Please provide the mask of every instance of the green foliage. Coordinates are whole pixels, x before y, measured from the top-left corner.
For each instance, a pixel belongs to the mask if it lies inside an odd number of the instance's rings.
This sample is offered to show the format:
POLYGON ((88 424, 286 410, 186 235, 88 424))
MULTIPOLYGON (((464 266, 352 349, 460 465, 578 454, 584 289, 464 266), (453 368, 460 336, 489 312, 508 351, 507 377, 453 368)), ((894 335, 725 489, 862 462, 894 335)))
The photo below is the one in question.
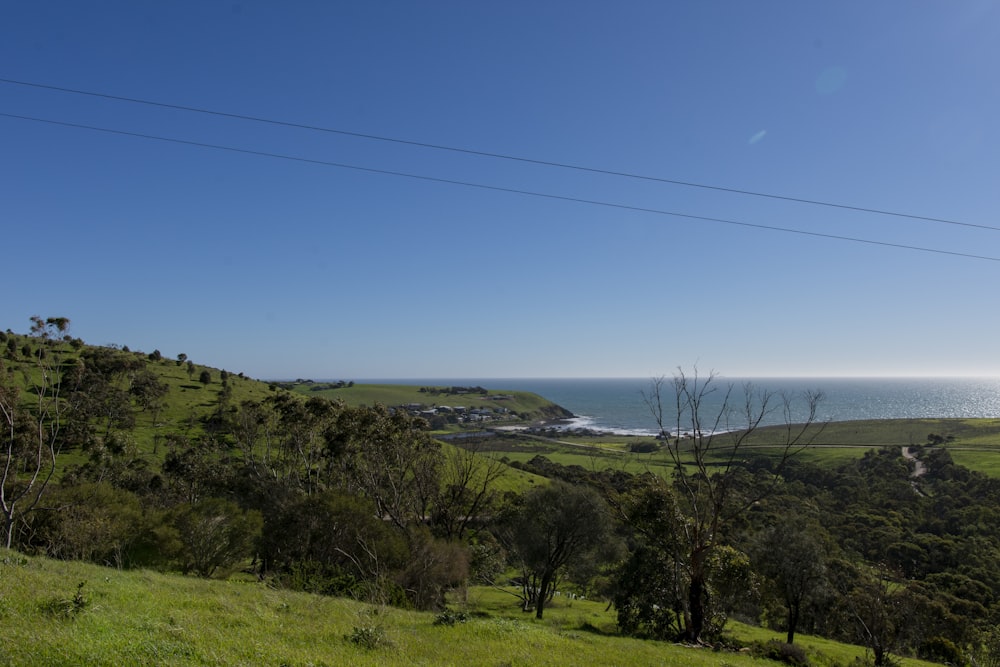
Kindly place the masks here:
POLYGON ((544 606, 554 593, 557 577, 564 568, 570 570, 588 562, 590 556, 611 541, 611 525, 605 503, 599 494, 590 487, 574 486, 554 481, 551 485, 527 492, 521 502, 510 510, 502 524, 502 532, 508 549, 522 572, 522 602, 525 609, 534 608, 539 619, 543 617, 544 606))
POLYGON ((445 609, 434 617, 433 625, 453 626, 460 623, 465 623, 469 620, 469 616, 466 612, 453 610, 449 609, 445 609))
POLYGON ((123 567, 131 563, 134 549, 140 547, 147 531, 147 523, 138 499, 134 494, 106 483, 83 483, 56 489, 49 497, 49 501, 63 510, 58 512, 47 512, 37 517, 32 526, 37 533, 33 542, 53 557, 84 560, 113 567, 123 567))
POLYGON ((181 547, 176 556, 183 571, 192 571, 203 577, 211 577, 217 570, 227 568, 247 556, 260 536, 263 520, 259 512, 242 510, 236 503, 218 498, 210 498, 178 511, 173 520, 181 547))
POLYGON ((755 643, 752 647, 752 654, 757 657, 799 667, 806 667, 810 664, 807 657, 805 650, 799 646, 782 642, 778 640, 770 640, 763 643, 755 643))
POLYGON ((58 597, 49 599, 40 604, 40 608, 46 615, 66 619, 72 619, 76 617, 85 610, 89 603, 83 592, 86 581, 80 581, 75 592, 71 597, 58 597))
POLYGON ((619 630, 626 635, 659 640, 673 640, 680 636, 683 630, 683 588, 681 584, 683 573, 677 562, 666 553, 656 548, 642 545, 635 549, 618 571, 618 580, 615 587, 614 602, 619 630))
POLYGON ((331 490, 298 499, 280 510, 268 514, 261 544, 261 553, 267 564, 281 579, 296 589, 331 594, 343 594, 367 600, 397 599, 390 589, 389 574, 404 567, 409 555, 405 537, 377 517, 374 504, 359 497, 331 490))
POLYGON ((757 571, 767 582, 766 588, 785 606, 784 626, 787 632, 786 643, 792 644, 804 609, 814 599, 819 597, 826 581, 826 551, 823 542, 825 531, 817 524, 806 523, 806 518, 793 512, 785 515, 777 524, 761 531, 753 537, 751 546, 757 571))
POLYGON ((410 552, 406 566, 395 577, 395 581, 407 594, 408 601, 418 610, 432 610, 444 608, 446 602, 446 593, 450 590, 463 586, 468 579, 469 573, 469 558, 466 549, 460 544, 432 537, 428 532, 419 532, 411 531, 410 552))
POLYGON ((918 655, 924 659, 944 664, 955 665, 965 664, 966 660, 961 650, 950 640, 944 637, 938 636, 933 636, 923 642, 918 649, 918 655))
POLYGON ((352 597, 356 599, 365 599, 363 581, 345 568, 332 564, 313 561, 295 560, 286 569, 277 573, 276 580, 280 582, 282 586, 291 590, 324 595, 338 595, 352 597))
POLYGON ((353 644, 367 650, 373 650, 386 647, 391 647, 392 644, 384 627, 376 624, 355 626, 345 638, 353 644))

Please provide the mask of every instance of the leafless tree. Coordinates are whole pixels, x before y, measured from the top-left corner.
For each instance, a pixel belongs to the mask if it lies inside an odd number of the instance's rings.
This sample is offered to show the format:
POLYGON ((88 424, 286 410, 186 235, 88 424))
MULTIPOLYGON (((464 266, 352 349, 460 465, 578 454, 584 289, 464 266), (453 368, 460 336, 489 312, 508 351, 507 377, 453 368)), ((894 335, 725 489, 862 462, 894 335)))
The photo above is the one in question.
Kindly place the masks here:
POLYGON ((63 421, 63 405, 60 395, 62 387, 58 355, 55 351, 58 341, 52 337, 56 334, 65 334, 69 326, 68 318, 50 318, 43 320, 35 315, 32 320, 31 334, 36 340, 36 347, 33 351, 35 368, 24 376, 32 396, 30 407, 22 403, 20 391, 9 374, 0 366, 0 416, 4 430, 3 459, 0 471, 0 509, 4 521, 0 538, 8 549, 12 546, 18 520, 37 506, 46 487, 55 475, 61 443, 59 432, 63 421))
POLYGON ((719 386, 715 372, 702 378, 696 370, 690 376, 679 368, 670 384, 662 378, 653 381, 645 399, 656 421, 672 471, 673 492, 661 496, 675 506, 666 509, 678 519, 674 537, 685 570, 687 591, 682 597, 684 627, 683 640, 698 642, 705 627, 711 557, 718 547, 724 530, 757 503, 773 492, 788 461, 814 440, 822 430, 824 424, 817 424, 816 410, 822 396, 819 392, 806 392, 804 416, 796 420, 792 397, 745 383, 740 392, 733 384, 719 386), (744 464, 751 446, 771 453, 774 458, 769 474, 754 476, 746 472, 744 464), (780 429, 768 429, 766 438, 759 433, 761 427, 774 422, 782 424, 780 429))
POLYGON ((469 447, 457 446, 444 449, 440 488, 434 504, 434 523, 445 538, 463 540, 471 523, 483 518, 482 514, 491 507, 497 495, 494 483, 507 472, 507 465, 494 454, 474 445, 469 447))

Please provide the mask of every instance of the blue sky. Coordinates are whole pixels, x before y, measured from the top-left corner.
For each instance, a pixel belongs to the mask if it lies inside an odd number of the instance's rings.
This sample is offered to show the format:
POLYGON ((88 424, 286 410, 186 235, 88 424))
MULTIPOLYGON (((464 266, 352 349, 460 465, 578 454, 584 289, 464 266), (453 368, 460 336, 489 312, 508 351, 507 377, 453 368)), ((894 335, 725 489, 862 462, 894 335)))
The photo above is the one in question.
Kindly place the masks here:
POLYGON ((696 365, 732 376, 1000 376, 996 285, 1000 267, 1000 5, 986 1, 888 0, 881 2, 574 2, 226 2, 8 2, 0 6, 0 78, 550 162, 956 221, 967 225, 944 224, 606 175, 140 104, 0 82, 0 226, 5 285, 0 301, 0 328, 27 331, 30 315, 67 316, 83 340, 175 355, 260 378, 649 377, 696 365), (942 251, 926 252, 354 170, 303 159, 942 251), (290 160, 9 118, 9 114, 299 158, 290 160))

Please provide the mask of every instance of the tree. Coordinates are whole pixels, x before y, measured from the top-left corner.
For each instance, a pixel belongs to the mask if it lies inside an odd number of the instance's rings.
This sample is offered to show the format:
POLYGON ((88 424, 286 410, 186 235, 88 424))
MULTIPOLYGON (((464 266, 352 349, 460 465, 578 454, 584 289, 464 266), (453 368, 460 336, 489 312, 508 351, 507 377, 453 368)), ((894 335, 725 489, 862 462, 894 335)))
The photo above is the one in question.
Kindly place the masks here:
POLYGON ((757 537, 757 561, 758 571, 770 580, 787 609, 786 643, 792 644, 801 615, 802 608, 812 594, 822 586, 826 578, 825 557, 826 550, 818 538, 819 526, 806 526, 800 521, 794 519, 781 522, 765 531, 757 537))
POLYGON ((482 518, 482 514, 493 505, 496 498, 495 483, 508 470, 507 465, 494 455, 473 444, 470 448, 458 446, 447 449, 443 454, 442 476, 440 492, 434 502, 433 523, 437 532, 447 539, 463 540, 470 526, 482 518))
POLYGON ((897 586, 886 569, 880 566, 870 573, 851 566, 848 571, 849 578, 837 577, 849 587, 842 599, 847 616, 854 622, 858 640, 871 651, 875 667, 893 664, 891 653, 895 651, 905 628, 909 606, 905 588, 897 586))
POLYGON ((326 455, 332 467, 340 466, 346 485, 374 501, 379 515, 407 534, 410 525, 421 523, 430 517, 433 501, 440 490, 441 447, 428 433, 426 420, 411 417, 402 410, 390 410, 380 404, 372 408, 345 407, 339 410, 335 426, 326 432, 326 455))
POLYGON ((186 360, 187 362, 187 355, 184 353, 179 353, 177 356, 176 365, 178 366, 182 365, 186 360))
POLYGON ((158 375, 147 369, 144 369, 133 375, 129 389, 129 394, 133 397, 140 408, 144 411, 148 410, 152 412, 152 419, 155 424, 159 412, 163 406, 162 400, 169 391, 169 385, 159 379, 158 375))
POLYGON ((211 373, 207 370, 202 370, 199 376, 199 382, 206 386, 211 383, 212 379, 211 377, 211 373))
MULTIPOLYGON (((683 569, 684 594, 679 603, 684 625, 679 638, 694 643, 699 642, 707 623, 713 556, 724 540, 724 533, 756 504, 774 491, 786 463, 822 431, 822 425, 816 427, 816 408, 822 394, 808 391, 805 396, 806 408, 799 424, 794 424, 792 400, 787 396, 759 389, 747 382, 741 395, 732 384, 723 389, 714 413, 706 402, 716 390, 715 373, 701 379, 696 371, 689 377, 680 368, 672 381, 672 395, 669 402, 663 379, 654 380, 645 400, 656 422, 672 472, 671 492, 658 495, 671 528, 664 546, 675 551, 678 566, 683 569), (751 443, 769 446, 776 456, 771 471, 754 476, 743 467, 747 446, 751 443), (783 429, 754 440, 758 431, 777 411, 783 418, 783 429)), ((624 511, 623 518, 655 546, 660 537, 650 524, 624 511)))
MULTIPOLYGON (((143 361, 130 354, 109 348, 92 348, 82 353, 77 364, 67 367, 67 372, 73 377, 74 389, 68 397, 68 406, 78 418, 92 424, 104 421, 104 440, 108 439, 114 429, 127 430, 134 426, 135 418, 131 402, 130 385, 147 370, 143 361)), ((81 439, 80 444, 89 444, 81 439)), ((145 381, 140 379, 140 385, 145 381)))
POLYGON ((255 511, 244 511, 233 502, 216 498, 210 498, 181 510, 173 522, 182 548, 178 557, 183 569, 193 571, 200 576, 209 577, 218 569, 228 567, 246 556, 260 535, 263 522, 261 514, 255 511))
MULTIPOLYGON (((634 531, 633 540, 637 546, 619 570, 613 600, 618 613, 618 624, 623 633, 661 640, 673 640, 683 636, 691 622, 689 605, 691 576, 687 520, 677 509, 676 489, 660 476, 646 475, 626 494, 615 501, 617 507, 634 531)), ((746 554, 730 546, 720 544, 711 551, 703 566, 703 630, 707 635, 721 631, 731 612, 757 596, 757 578, 746 554)))
POLYGON ((464 546, 456 542, 433 538, 429 533, 417 532, 416 539, 410 538, 410 552, 406 566, 396 577, 397 582, 415 608, 422 610, 439 610, 445 608, 447 591, 462 586, 469 578, 469 555, 464 546))
POLYGON ((22 407, 20 393, 7 372, 0 365, 0 423, 4 428, 0 467, 0 506, 3 516, 3 524, 0 539, 8 549, 12 546, 17 520, 37 506, 46 487, 53 478, 57 468, 57 459, 62 443, 60 432, 64 420, 62 399, 60 395, 62 384, 59 371, 60 354, 44 354, 55 333, 64 334, 69 328, 69 319, 59 317, 45 320, 33 315, 31 332, 38 340, 35 372, 31 375, 33 398, 31 408, 22 407))
POLYGON ((242 464, 254 477, 259 477, 271 471, 271 438, 276 417, 272 408, 273 403, 260 403, 253 401, 243 401, 227 418, 227 425, 235 443, 242 453, 242 464))
POLYGON ((122 569, 127 563, 133 546, 142 538, 145 526, 139 500, 131 493, 104 483, 81 483, 71 486, 62 486, 56 490, 50 504, 54 503, 61 509, 57 512, 45 512, 38 528, 46 552, 52 557, 85 560, 122 569))
MULTIPOLYGON (((329 473, 329 443, 338 436, 337 425, 341 415, 341 408, 339 404, 323 398, 313 397, 304 401, 299 397, 286 393, 281 393, 269 398, 265 403, 276 418, 275 430, 275 447, 267 446, 259 463, 272 476, 292 481, 301 489, 309 494, 315 493, 331 482, 323 473, 329 473)), ((265 429, 263 433, 266 445, 270 443, 270 435, 265 429)), ((268 423, 264 421, 261 425, 267 427, 268 423)))
POLYGON ((611 522, 605 503, 599 494, 590 487, 569 485, 563 482, 556 481, 548 485, 525 494, 522 504, 507 517, 504 533, 510 550, 516 557, 522 569, 522 604, 526 611, 534 607, 537 618, 542 619, 545 603, 552 597, 561 570, 587 558, 593 552, 607 543, 611 534, 611 522))
POLYGON ((294 588, 322 594, 349 594, 373 602, 382 600, 386 596, 391 572, 405 566, 408 553, 404 537, 376 515, 374 504, 369 500, 338 491, 330 490, 300 497, 283 507, 270 508, 267 512, 262 542, 262 567, 273 571, 294 588))

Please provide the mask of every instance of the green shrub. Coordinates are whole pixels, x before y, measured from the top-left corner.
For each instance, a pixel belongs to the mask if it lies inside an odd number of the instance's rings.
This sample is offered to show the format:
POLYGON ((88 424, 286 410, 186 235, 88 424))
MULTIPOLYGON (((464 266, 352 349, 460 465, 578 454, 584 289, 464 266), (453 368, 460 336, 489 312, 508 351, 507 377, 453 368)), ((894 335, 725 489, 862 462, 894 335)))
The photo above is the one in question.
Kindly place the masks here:
POLYGON ((945 637, 935 636, 922 643, 918 650, 918 654, 921 658, 932 661, 946 664, 959 665, 965 664, 965 659, 960 649, 951 641, 945 637))
POLYGON ((380 625, 366 625, 362 626, 355 626, 350 634, 346 635, 346 639, 352 643, 368 650, 373 650, 382 647, 391 645, 384 628, 380 625))
POLYGON ((462 611, 456 611, 447 609, 436 615, 434 620, 433 625, 441 625, 452 626, 458 623, 464 623, 468 621, 468 614, 462 611))
POLYGON ((90 604, 82 592, 86 582, 80 582, 74 595, 70 598, 56 598, 45 601, 40 605, 43 612, 51 616, 70 619, 74 618, 82 612, 90 604))
POLYGON ((771 640, 763 643, 758 642, 753 645, 752 650, 753 655, 757 657, 772 660, 799 667, 807 667, 809 663, 804 649, 799 646, 775 640, 771 640))

